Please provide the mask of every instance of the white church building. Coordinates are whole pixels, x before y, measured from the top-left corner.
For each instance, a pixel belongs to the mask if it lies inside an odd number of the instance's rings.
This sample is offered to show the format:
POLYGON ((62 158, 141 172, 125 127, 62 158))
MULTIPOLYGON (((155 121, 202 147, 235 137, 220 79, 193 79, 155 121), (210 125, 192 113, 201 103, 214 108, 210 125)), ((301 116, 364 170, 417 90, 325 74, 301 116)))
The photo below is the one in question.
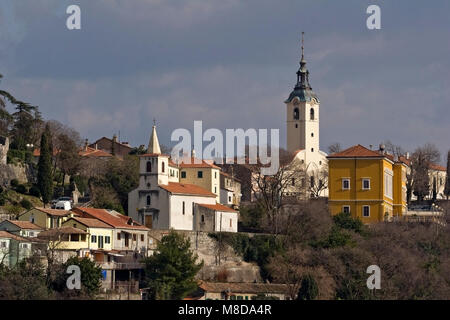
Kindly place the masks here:
POLYGON ((171 161, 170 156, 162 154, 156 132, 156 126, 153 127, 147 153, 140 156, 139 177, 139 186, 128 194, 128 216, 152 229, 163 229, 211 231, 237 232, 238 220, 238 212, 226 206, 216 202, 217 195, 206 189, 193 184, 180 183, 180 169, 178 165, 171 161))
MULTIPOLYGON (((322 183, 326 185, 328 181, 320 181, 321 179, 326 180, 326 176, 327 166, 327 154, 320 150, 320 121, 320 101, 318 97, 314 92, 309 82, 309 72, 306 67, 306 61, 304 57, 304 48, 302 39, 302 56, 300 62, 300 67, 297 73, 297 81, 293 90, 285 101, 287 113, 286 112, 287 151, 295 155, 294 159, 307 174, 309 178, 306 184, 317 184, 322 183)), ((326 186, 320 193, 321 198, 328 196, 328 191, 326 186)))

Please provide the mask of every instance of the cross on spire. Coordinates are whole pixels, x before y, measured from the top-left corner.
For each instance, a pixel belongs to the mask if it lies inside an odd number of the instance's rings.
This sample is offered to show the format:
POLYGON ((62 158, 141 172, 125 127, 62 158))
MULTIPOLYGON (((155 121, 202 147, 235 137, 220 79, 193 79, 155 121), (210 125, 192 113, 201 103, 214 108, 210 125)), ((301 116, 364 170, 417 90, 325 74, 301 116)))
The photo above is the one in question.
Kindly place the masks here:
POLYGON ((153 125, 156 126, 156 120, 157 119, 153 118, 153 125))
POLYGON ((304 57, 304 32, 302 32, 302 37, 301 41, 302 45, 301 47, 302 53, 302 60, 304 57))

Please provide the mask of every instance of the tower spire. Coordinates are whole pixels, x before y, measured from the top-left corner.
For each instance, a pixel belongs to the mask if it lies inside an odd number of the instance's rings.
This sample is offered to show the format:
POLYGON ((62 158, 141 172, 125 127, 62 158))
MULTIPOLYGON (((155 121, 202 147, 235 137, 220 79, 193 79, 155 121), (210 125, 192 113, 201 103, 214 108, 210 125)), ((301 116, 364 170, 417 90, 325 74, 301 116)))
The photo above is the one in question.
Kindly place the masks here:
POLYGON ((153 118, 154 124, 152 128, 152 132, 149 143, 147 151, 147 153, 156 154, 161 154, 161 151, 157 135, 156 130, 156 120, 154 119, 153 118))
POLYGON ((304 57, 304 32, 302 32, 301 45, 301 54, 300 67, 298 71, 297 72, 297 82, 295 88, 307 89, 311 89, 309 82, 309 73, 306 67, 306 61, 304 57))
POLYGON ((304 58, 304 32, 302 32, 302 41, 301 39, 302 43, 301 49, 302 51, 302 57, 301 59, 303 62, 304 58))

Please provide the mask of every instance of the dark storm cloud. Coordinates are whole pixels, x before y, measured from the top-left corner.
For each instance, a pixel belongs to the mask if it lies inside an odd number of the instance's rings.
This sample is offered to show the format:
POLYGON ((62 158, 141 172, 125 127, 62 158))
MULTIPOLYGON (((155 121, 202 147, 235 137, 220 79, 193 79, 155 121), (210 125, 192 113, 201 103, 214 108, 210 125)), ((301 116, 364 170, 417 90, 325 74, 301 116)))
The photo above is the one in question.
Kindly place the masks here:
POLYGON ((7 1, 0 3, 0 71, 6 75, 2 85, 23 99, 39 105, 45 117, 60 120, 76 128, 82 135, 92 139, 121 132, 122 137, 134 145, 147 143, 153 116, 158 119, 160 140, 167 144, 172 130, 179 127, 191 129, 195 120, 204 120, 204 127, 230 128, 281 128, 282 145, 285 139, 284 124, 286 115, 283 102, 293 86, 298 65, 300 31, 306 31, 306 53, 312 86, 321 99, 321 147, 326 151, 326 146, 335 141, 347 146, 358 143, 376 145, 383 140, 389 139, 410 149, 426 142, 434 142, 443 151, 449 148, 450 124, 449 59, 450 6, 447 1, 376 1, 382 9, 382 30, 370 32, 365 26, 366 8, 375 1, 319 1, 157 0, 107 0, 87 1, 35 0, 7 1), (65 27, 65 8, 72 3, 78 3, 82 10, 82 31, 68 31, 65 27))

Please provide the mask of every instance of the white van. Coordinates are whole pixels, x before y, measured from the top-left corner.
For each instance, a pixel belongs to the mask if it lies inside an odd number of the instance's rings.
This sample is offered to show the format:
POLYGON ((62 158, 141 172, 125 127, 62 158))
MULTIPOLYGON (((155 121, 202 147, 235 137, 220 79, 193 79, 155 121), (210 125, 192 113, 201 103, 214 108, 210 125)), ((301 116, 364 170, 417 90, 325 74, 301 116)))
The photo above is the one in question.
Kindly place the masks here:
POLYGON ((55 209, 64 210, 71 210, 71 205, 70 201, 58 201, 55 206, 55 209))

